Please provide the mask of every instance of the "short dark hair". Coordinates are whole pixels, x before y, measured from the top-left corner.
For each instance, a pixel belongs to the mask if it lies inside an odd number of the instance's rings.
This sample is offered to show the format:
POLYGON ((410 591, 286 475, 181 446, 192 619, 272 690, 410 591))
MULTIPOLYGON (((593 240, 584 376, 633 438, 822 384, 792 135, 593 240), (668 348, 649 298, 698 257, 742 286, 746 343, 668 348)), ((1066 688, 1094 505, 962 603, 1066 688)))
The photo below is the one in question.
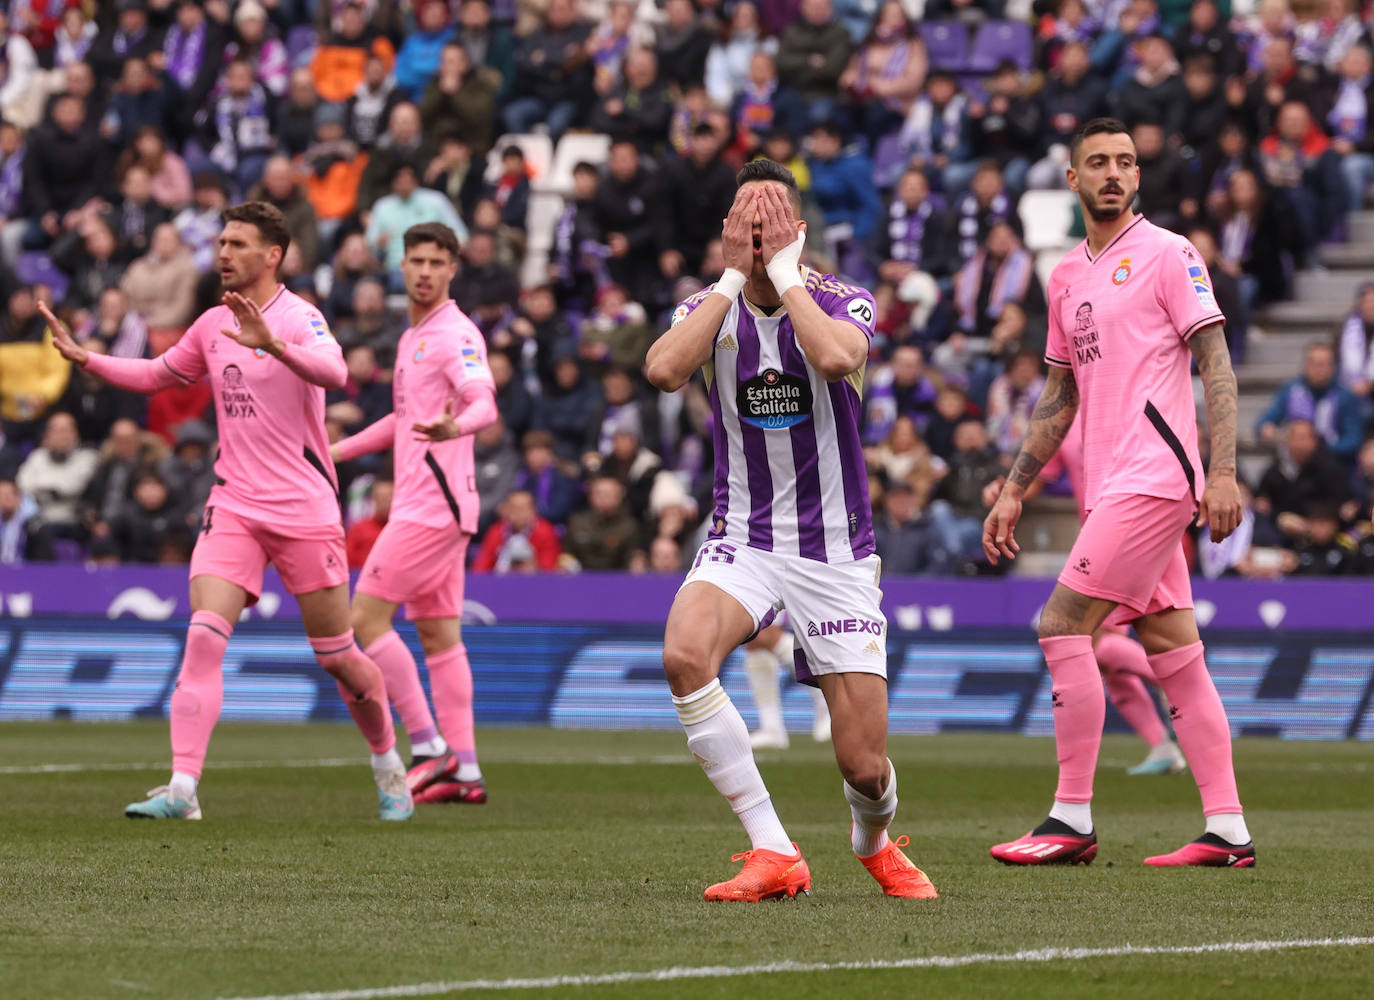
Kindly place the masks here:
POLYGON ((500 155, 502 159, 511 158, 516 158, 524 163, 525 157, 522 148, 518 145, 512 143, 503 147, 500 155))
POLYGON ((264 242, 279 247, 284 258, 290 244, 290 233, 284 214, 276 206, 264 201, 250 201, 226 209, 222 217, 224 222, 242 222, 256 228, 264 242))
POLYGON ((588 161, 578 161, 573 168, 574 175, 581 173, 590 173, 598 176, 600 172, 597 166, 588 161))
POLYGON ((416 246, 428 243, 432 243, 448 253, 451 259, 457 260, 460 252, 459 240, 453 230, 448 226, 439 222, 427 222, 414 225, 408 228, 403 235, 403 249, 407 252, 416 246))
POLYGON ((1094 135, 1105 134, 1122 134, 1130 136, 1130 131, 1126 125, 1118 119, 1109 117, 1100 117, 1091 120, 1084 124, 1071 140, 1070 149, 1070 163, 1076 163, 1083 143, 1086 139, 1094 135))
POLYGON ((773 160, 761 158, 745 164, 736 175, 737 189, 748 183, 763 182, 776 182, 786 186, 794 210, 800 216, 802 204, 799 187, 793 174, 786 166, 773 160))

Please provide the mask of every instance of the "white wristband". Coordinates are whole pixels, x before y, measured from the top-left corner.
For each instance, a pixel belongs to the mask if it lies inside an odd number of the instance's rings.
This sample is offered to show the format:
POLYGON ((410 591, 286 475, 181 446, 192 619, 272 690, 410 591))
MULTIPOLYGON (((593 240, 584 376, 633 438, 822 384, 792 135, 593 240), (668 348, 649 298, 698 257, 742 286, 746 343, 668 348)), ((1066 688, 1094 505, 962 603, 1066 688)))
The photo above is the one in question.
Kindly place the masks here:
POLYGON ((793 287, 803 287, 799 268, 794 264, 784 263, 783 266, 777 266, 776 260, 773 265, 768 266, 768 275, 780 297, 793 287))
POLYGON ((725 297, 732 302, 739 296, 748 280, 747 275, 740 271, 732 268, 727 268, 715 284, 712 291, 725 297))

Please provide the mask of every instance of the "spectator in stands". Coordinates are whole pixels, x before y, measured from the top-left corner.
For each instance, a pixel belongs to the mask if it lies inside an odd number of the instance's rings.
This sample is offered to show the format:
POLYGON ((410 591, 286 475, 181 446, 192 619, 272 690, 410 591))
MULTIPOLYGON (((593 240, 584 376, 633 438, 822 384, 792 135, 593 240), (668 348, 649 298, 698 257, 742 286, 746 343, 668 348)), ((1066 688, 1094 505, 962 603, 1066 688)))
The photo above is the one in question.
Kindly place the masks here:
POLYGON ((307 67, 299 67, 291 71, 286 99, 276 103, 275 111, 277 140, 281 150, 294 159, 304 154, 314 140, 321 116, 341 107, 336 103, 321 100, 315 88, 314 78, 307 67))
MULTIPOLYGON (((176 120, 175 133, 180 136, 189 135, 194 128, 195 117, 206 105, 222 64, 228 39, 220 21, 208 17, 204 4, 193 0, 180 0, 176 6, 175 20, 164 36, 162 47, 164 70, 159 76, 171 85, 169 117, 176 120)), ((266 75, 260 62, 263 53, 260 49, 240 48, 239 56, 258 66, 258 80, 266 85, 266 75)), ((284 68, 284 49, 281 54, 284 68)))
POLYGON ((590 373, 604 372, 609 366, 638 371, 656 332, 650 326, 645 309, 638 302, 630 301, 624 289, 613 283, 598 289, 594 309, 583 319, 578 332, 578 355, 590 373))
POLYGON ((1313 424, 1334 458, 1352 464, 1363 438, 1359 403, 1353 394, 1336 380, 1336 353, 1326 341, 1314 341, 1306 347, 1302 374, 1282 385, 1256 424, 1256 434, 1264 441, 1278 440, 1280 427, 1296 421, 1305 421, 1313 424))
POLYGON ((523 434, 528 427, 533 411, 534 399, 519 376, 517 365, 520 360, 520 350, 523 345, 517 338, 510 337, 507 330, 506 335, 511 344, 498 347, 491 344, 488 361, 496 391, 497 407, 507 426, 515 436, 523 434))
POLYGON ((368 274, 354 283, 351 304, 351 315, 337 324, 334 329, 336 338, 345 350, 363 344, 371 346, 376 355, 394 360, 395 345, 406 323, 387 309, 384 281, 380 276, 368 274))
POLYGON ((24 172, 23 163, 26 153, 24 132, 12 122, 0 121, 0 257, 11 259, 17 258, 17 250, 4 249, 7 240, 12 244, 22 238, 28 225, 21 220, 24 194, 24 172), (10 238, 2 235, 4 230, 13 225, 13 234, 10 238))
MULTIPOLYGON (((357 192, 357 210, 362 213, 370 212, 376 201, 390 192, 390 182, 398 166, 404 163, 417 166, 425 160, 428 147, 422 132, 421 118, 415 105, 404 101, 393 106, 387 128, 370 152, 357 192)), ((480 164, 475 167, 480 172, 480 164)))
POLYGON ((378 200, 372 208, 366 232, 368 244, 386 267, 392 289, 401 288, 399 267, 404 254, 403 235, 411 226, 425 222, 440 222, 455 230, 461 243, 467 239, 467 229, 450 201, 438 192, 420 187, 417 168, 413 163, 403 162, 393 168, 391 179, 391 194, 378 200))
POLYGON ((933 412, 925 428, 924 437, 934 458, 947 463, 954 452, 954 433, 959 424, 973 415, 966 390, 955 382, 946 382, 938 391, 933 412))
POLYGON ((577 481, 564 473, 558 466, 553 435, 546 430, 531 430, 522 437, 523 462, 513 478, 512 489, 526 491, 533 497, 539 515, 554 525, 565 525, 581 499, 581 489, 577 481))
POLYGON ((1007 303, 1017 303, 1029 316, 1043 316, 1046 312, 1044 293, 1036 276, 1033 257, 1022 245, 1010 221, 997 221, 991 227, 983 244, 955 276, 953 296, 960 329, 973 336, 988 337, 1007 303))
POLYGON ((928 445, 918 432, 915 421, 906 416, 897 418, 884 442, 866 452, 866 464, 881 474, 885 483, 903 481, 913 486, 923 509, 935 485, 945 470, 944 462, 934 460, 928 445))
POLYGON ((456 29, 452 23, 448 0, 417 0, 415 6, 416 30, 407 34, 396 58, 395 75, 397 86, 416 103, 422 98, 429 83, 439 69, 442 49, 456 36, 456 29))
MULTIPOLYGON (((405 98, 388 69, 387 61, 375 54, 369 54, 364 64, 364 75, 346 104, 346 133, 363 148, 370 148, 382 133, 393 108, 405 98)), ((485 126, 490 129, 489 121, 485 126)))
POLYGON ((314 138, 303 154, 302 165, 306 169, 305 192, 316 221, 316 242, 332 243, 340 229, 353 218, 363 174, 369 162, 368 156, 361 154, 356 143, 345 135, 346 112, 337 105, 321 104, 316 108, 314 119, 314 138))
POLYGON ((1180 152, 1189 159, 1190 172, 1195 172, 1199 166, 1198 156, 1218 135, 1229 113, 1219 83, 1212 57, 1204 55, 1193 55, 1184 64, 1182 78, 1187 95, 1184 101, 1179 134, 1169 137, 1171 144, 1181 142, 1180 152))
POLYGON ((1031 166, 1031 152, 1039 148, 1042 125, 1042 113, 1039 103, 1026 95, 1020 70, 1014 62, 1003 61, 987 83, 987 98, 985 102, 976 102, 969 108, 972 151, 979 160, 995 160, 1002 171, 1006 186, 1015 199, 1025 189, 1027 175, 1031 166))
POLYGON ((346 552, 349 569, 360 569, 365 563, 378 537, 388 521, 394 494, 394 483, 391 479, 379 479, 373 481, 369 493, 372 509, 370 515, 354 522, 349 528, 346 535, 346 552))
POLYGON ((493 25, 489 0, 463 0, 459 13, 460 29, 458 40, 466 49, 471 66, 485 68, 495 73, 496 89, 495 98, 498 105, 504 105, 510 96, 516 78, 516 45, 508 29, 501 25, 493 25))
POLYGON ((500 519, 489 528, 473 561, 472 570, 479 573, 494 572, 505 573, 531 562, 539 572, 553 572, 558 568, 562 546, 556 531, 548 521, 537 514, 533 497, 528 491, 517 489, 504 498, 500 506, 500 519))
POLYGON ((1351 46, 1342 59, 1335 97, 1325 122, 1332 135, 1332 149, 1339 156, 1346 194, 1345 209, 1352 212, 1361 210, 1364 206, 1367 190, 1374 177, 1374 124, 1371 120, 1371 112, 1374 108, 1374 56, 1366 45, 1351 46))
POLYGON ((1341 61, 1349 48, 1362 43, 1367 36, 1367 31, 1360 19, 1358 5, 1342 0, 1322 0, 1322 2, 1295 6, 1297 21, 1294 26, 1295 57, 1302 63, 1322 68, 1333 74, 1337 72, 1341 61))
MULTIPOLYGON (((72 414, 77 422, 79 436, 83 443, 97 445, 104 441, 112 424, 118 419, 129 419, 142 423, 148 408, 145 398, 137 394, 118 389, 84 370, 74 372, 67 380, 67 371, 62 372, 65 390, 54 408, 72 414)), ((84 348, 94 353, 110 353, 101 339, 93 337, 82 343, 84 348)))
POLYGON ((1288 102, 1298 102, 1311 109, 1313 116, 1320 120, 1324 119, 1328 109, 1324 90, 1325 86, 1321 71, 1313 66, 1299 63, 1294 57, 1293 41, 1287 37, 1280 36, 1270 39, 1263 48, 1263 71, 1250 81, 1246 88, 1242 108, 1249 134, 1255 136, 1266 136, 1274 130, 1281 107, 1288 102))
POLYGON ((805 110, 798 94, 779 84, 773 56, 760 48, 750 61, 748 76, 733 102, 730 115, 740 147, 750 158, 760 152, 767 136, 777 131, 792 135, 799 133, 805 120, 805 110))
POLYGON ((599 386, 585 379, 581 368, 572 349, 568 348, 554 354, 554 378, 536 402, 531 428, 550 432, 555 442, 555 453, 562 459, 575 462, 580 459, 587 430, 600 402, 599 386))
POLYGON ((1339 339, 1339 381, 1367 407, 1374 384, 1374 282, 1366 282, 1360 286, 1356 293, 1354 307, 1343 323, 1339 339))
POLYGON ((497 419, 474 434, 474 474, 479 503, 478 534, 485 534, 497 516, 498 508, 505 496, 513 490, 521 460, 505 421, 499 413, 497 419))
MULTIPOLYGON (((990 439, 988 427, 974 417, 957 424, 953 437, 954 449, 948 463, 948 470, 940 481, 930 505, 933 541, 937 550, 934 561, 942 571, 972 574, 987 563, 981 546, 982 524, 987 511, 981 498, 984 488, 1005 474, 1006 465, 999 453, 999 446, 990 439)), ((1010 451, 1019 446, 1019 439, 1010 451)))
POLYGON ((99 195, 105 155, 103 143, 86 124, 84 104, 73 95, 60 96, 53 106, 51 120, 41 125, 31 134, 23 162, 23 187, 25 211, 30 223, 23 235, 24 247, 32 249, 44 247, 65 232, 70 232, 80 219, 79 211, 99 195))
POLYGON ((707 244, 720 234, 720 221, 728 212, 734 200, 736 188, 734 173, 720 158, 720 144, 714 130, 703 122, 694 128, 688 157, 668 162, 664 170, 664 216, 658 237, 660 271, 667 279, 676 279, 682 275, 699 273, 707 244))
POLYGON ((929 64, 925 46, 899 0, 887 0, 881 6, 838 83, 859 109, 859 127, 872 147, 885 135, 895 132, 906 119, 924 83, 929 64))
MULTIPOLYGON (((370 54, 383 60, 389 72, 396 59, 394 47, 389 39, 368 22, 365 5, 357 0, 342 5, 337 16, 337 23, 316 50, 310 65, 316 91, 322 100, 332 103, 341 103, 353 96, 364 77, 366 60, 370 54)), ((322 9, 328 5, 320 3, 322 9)))
POLYGON ((637 147, 631 142, 622 140, 613 143, 610 149, 606 175, 600 181, 595 198, 594 218, 608 248, 607 270, 611 279, 625 288, 633 299, 642 302, 652 301, 652 287, 658 274, 656 222, 657 214, 655 207, 661 203, 660 189, 656 178, 642 167, 637 147))
POLYGON ((811 122, 844 120, 847 112, 841 105, 839 80, 847 66, 853 49, 853 42, 845 26, 834 18, 831 0, 802 0, 799 17, 781 31, 777 59, 778 74, 783 83, 800 94, 807 107, 811 122))
MULTIPOLYGON (((653 157, 663 150, 672 111, 672 102, 667 79, 660 77, 657 58, 650 49, 634 49, 629 52, 624 60, 623 79, 615 84, 596 105, 590 116, 590 125, 596 131, 610 135, 613 141, 633 142, 642 153, 653 157)), ((690 9, 690 0, 679 0, 685 3, 690 9)))
POLYGON ((436 144, 447 138, 457 138, 469 148, 478 163, 484 159, 492 144, 493 113, 496 87, 492 72, 474 68, 462 43, 455 39, 448 42, 440 52, 437 72, 429 82, 419 103, 419 111, 425 135, 436 144))
POLYGON ((664 469, 661 457, 643 444, 642 430, 638 420, 622 414, 612 425, 608 450, 602 453, 597 473, 604 476, 608 475, 617 479, 625 489, 626 503, 631 516, 639 523, 648 525, 652 518, 650 499, 654 491, 660 487, 674 489, 682 501, 686 500, 685 492, 672 474, 664 469))
POLYGON ((228 203, 228 190, 223 180, 216 172, 207 170, 196 174, 193 181, 192 204, 181 211, 173 221, 184 243, 191 253, 196 269, 203 273, 211 271, 215 265, 218 237, 222 227, 221 216, 228 203))
POLYGON ((1038 96, 1041 107, 1041 131, 1037 148, 1039 157, 1027 175, 1027 186, 1032 189, 1062 189, 1066 187, 1065 170, 1068 165, 1068 146, 1084 122, 1105 113, 1107 100, 1107 83, 1093 71, 1087 47, 1083 42, 1073 41, 1063 46, 1058 63, 1038 96))
POLYGON ((255 64, 259 80, 270 93, 279 99, 286 93, 290 69, 285 46, 273 29, 269 29, 266 10, 258 0, 239 0, 235 7, 232 20, 233 34, 225 50, 226 59, 245 58, 255 64))
POLYGON ((882 496, 881 508, 875 511, 874 530, 876 549, 886 573, 899 575, 914 575, 933 571, 932 558, 934 551, 930 518, 924 508, 924 500, 917 488, 905 479, 895 479, 888 482, 882 496))
POLYGON ((38 513, 38 505, 33 498, 23 493, 11 478, 0 478, 0 565, 12 566, 21 564, 25 559, 28 535, 28 525, 38 513))
POLYGON ((16 482, 22 492, 34 498, 39 512, 29 524, 28 558, 37 561, 52 561, 55 554, 55 542, 63 540, 84 544, 88 534, 81 523, 79 503, 98 465, 98 455, 91 449, 81 447, 75 419, 68 413, 57 413, 48 418, 41 446, 32 452, 20 467, 16 482))
POLYGON ((119 286, 127 295, 131 309, 143 318, 151 328, 184 330, 191 322, 195 301, 195 289, 198 272, 174 225, 167 221, 154 228, 148 253, 134 261, 124 273, 119 286))
POLYGON ((99 461, 81 498, 81 522, 88 530, 107 525, 119 515, 126 504, 132 500, 134 483, 140 470, 153 467, 166 451, 164 443, 150 435, 145 439, 136 422, 126 417, 113 422, 99 452, 99 461))
POLYGON ((119 244, 118 257, 123 265, 148 251, 154 229, 171 218, 170 213, 152 198, 150 173, 139 163, 131 163, 119 178, 119 198, 111 205, 105 206, 101 214, 116 235, 119 244))
POLYGON ((365 426, 369 426, 392 410, 392 395, 390 383, 385 380, 372 347, 366 343, 353 346, 346 353, 347 377, 344 386, 326 392, 326 418, 337 422, 349 433, 353 433, 365 426))
POLYGON ((1305 515, 1313 504, 1329 503, 1338 507, 1351 501, 1349 471, 1327 450, 1314 425, 1309 420, 1295 419, 1286 427, 1284 443, 1278 455, 1263 476, 1255 494, 1255 511, 1261 516, 1270 520, 1284 537, 1290 540, 1301 538, 1307 530, 1305 515))
POLYGON ((1341 519, 1337 507, 1330 503, 1315 503, 1308 506, 1304 519, 1305 530, 1296 542, 1296 564, 1291 571, 1294 576, 1339 576, 1357 572, 1358 558, 1355 541, 1340 531, 1341 519))
POLYGON ((1255 14, 1243 21, 1237 18, 1237 23, 1244 26, 1242 37, 1245 49, 1245 77, 1254 77, 1264 70, 1266 53, 1270 40, 1280 37, 1291 40, 1293 36, 1293 19, 1288 0, 1260 0, 1255 14))
POLYGON ((761 30, 758 7, 749 0, 741 0, 731 8, 729 26, 725 34, 712 45, 707 58, 704 80, 707 93, 712 103, 718 106, 730 107, 747 86, 752 74, 752 61, 755 54, 761 52, 771 55, 776 52, 777 44, 775 39, 765 39, 761 30))
MULTIPOLYGON (((185 162, 179 155, 168 147, 162 131, 154 126, 144 126, 135 134, 132 147, 124 152, 116 163, 114 171, 115 176, 124 176, 129 168, 136 164, 148 172, 150 193, 153 200, 169 212, 178 212, 192 201, 192 179, 185 162)), ((0 151, 3 151, 3 134, 0 132, 0 151)), ((4 168, 0 167, 0 179, 4 168)))
POLYGON ((1132 136, 1136 149, 1140 176, 1137 211, 1157 226, 1177 232, 1183 228, 1182 200, 1186 189, 1188 166, 1177 150, 1167 142, 1164 128, 1158 122, 1141 120, 1133 127, 1132 136))
POLYGON ((121 562, 150 564, 170 561, 164 558, 164 545, 169 538, 186 534, 183 511, 155 469, 144 469, 138 473, 134 485, 132 498, 108 524, 108 537, 114 541, 121 562))
POLYGON ((268 159, 263 168, 261 182, 248 195, 249 200, 264 201, 277 207, 285 217, 292 247, 300 251, 302 268, 311 272, 319 261, 319 228, 313 207, 307 196, 304 186, 298 182, 296 173, 287 157, 276 155, 268 159))
POLYGON ((923 428, 933 412, 937 387, 926 373, 924 358, 919 347, 907 344, 898 346, 893 350, 890 363, 874 372, 866 397, 864 442, 871 444, 885 439, 898 419, 906 415, 914 420, 918 432, 923 428))
POLYGON ((519 41, 516 57, 516 79, 510 100, 503 112, 506 132, 527 133, 536 122, 545 122, 555 143, 571 125, 576 123, 591 100, 593 69, 586 43, 590 35, 590 26, 580 20, 574 0, 550 0, 542 26, 519 41))
POLYGON ((88 310, 94 307, 105 289, 118 286, 124 270, 124 264, 118 253, 120 246, 108 220, 96 215, 82 223, 79 241, 54 256, 54 262, 71 276, 63 304, 71 308, 88 310))
POLYGON ((98 36, 91 48, 88 61, 101 81, 108 84, 118 78, 124 62, 129 59, 147 59, 161 49, 161 33, 150 28, 146 0, 120 0, 116 5, 116 20, 98 36))
MULTIPOLYGON (((955 227, 957 259, 961 265, 970 260, 984 243, 995 225, 1013 220, 1014 205, 1006 191, 1003 177, 996 162, 989 160, 973 165, 967 191, 953 200, 951 206, 952 223, 955 227)), ((965 165, 953 164, 949 170, 960 178, 967 176, 965 165)))
POLYGON ((1242 503, 1241 520, 1235 531, 1221 543, 1213 543, 1207 530, 1198 530, 1198 570, 1208 579, 1234 575, 1250 579, 1272 579, 1296 567, 1296 556, 1282 548, 1283 538, 1268 517, 1258 515, 1255 508, 1256 501, 1248 485, 1242 480, 1238 482, 1242 503))
POLYGON ((582 460, 583 467, 594 472, 601 466, 604 456, 611 454, 613 434, 625 429, 633 430, 641 441, 657 441, 659 436, 657 399, 646 394, 644 382, 637 383, 633 374, 639 371, 639 366, 631 368, 613 366, 606 369, 601 376, 601 391, 599 404, 586 426, 582 460))
POLYGON ((898 284, 912 272, 922 271, 939 278, 952 273, 955 268, 949 219, 943 198, 930 192, 929 181, 922 171, 910 167, 899 179, 895 194, 888 206, 887 219, 880 221, 875 234, 876 254, 879 262, 878 274, 883 281, 898 284))
POLYGON ((1206 265, 1219 309, 1226 318, 1225 335, 1233 363, 1237 367, 1244 359, 1250 318, 1237 278, 1227 268, 1222 260, 1216 237, 1210 228, 1194 227, 1187 235, 1206 265))
MULTIPOLYGON (((140 313, 132 308, 130 296, 120 287, 110 287, 101 294, 97 307, 86 323, 77 327, 77 340, 89 348, 91 339, 100 342, 102 352, 116 357, 141 358, 148 356, 149 347, 148 324, 140 313)), ((194 280, 185 293, 194 293, 194 280)))
POLYGON ((1145 36, 1136 43, 1139 64, 1132 78, 1113 94, 1112 104, 1115 115, 1131 127, 1143 121, 1161 123, 1167 136, 1181 132, 1182 116, 1187 96, 1181 77, 1179 64, 1167 39, 1159 34, 1145 36))
POLYGON ((565 557, 562 564, 573 571, 624 571, 629 569, 636 552, 640 550, 640 528, 626 507, 624 485, 611 475, 597 475, 591 479, 588 489, 588 508, 571 516, 565 538, 565 557))
POLYGON ((1188 10, 1188 22, 1176 29, 1173 38, 1174 52, 1179 61, 1187 65, 1191 60, 1203 57, 1225 77, 1240 76, 1244 69, 1244 55, 1239 41, 1226 20, 1222 17, 1217 0, 1194 0, 1188 10))
MULTIPOLYGON (((523 235, 526 225, 531 191, 530 170, 522 150, 518 145, 510 144, 503 149, 501 155, 501 172, 495 182, 487 186, 484 198, 493 202, 498 213, 493 223, 503 229, 515 230, 523 235)), ((479 228, 490 228, 479 224, 479 228)))
POLYGON ((61 13, 60 23, 53 31, 53 68, 64 69, 74 64, 85 60, 99 33, 99 28, 93 20, 88 20, 80 7, 67 6, 61 13))
POLYGON ((362 233, 352 232, 343 238, 333 262, 331 288, 323 308, 327 317, 335 326, 334 332, 337 340, 341 332, 336 324, 355 317, 354 296, 355 288, 365 279, 382 279, 383 273, 380 264, 372 254, 362 233))
POLYGON ((1278 114, 1275 131, 1260 143, 1260 157, 1266 180, 1277 196, 1287 200, 1297 221, 1305 257, 1337 230, 1343 234, 1344 224, 1343 213, 1347 200, 1346 190, 1342 181, 1338 156, 1330 147, 1330 141, 1317 124, 1307 106, 1296 101, 1284 103, 1278 114))
POLYGON ((1261 186, 1256 174, 1246 168, 1230 174, 1218 215, 1221 266, 1238 279, 1247 317, 1258 305, 1286 298, 1288 294, 1289 276, 1301 248, 1296 226, 1287 202, 1267 194, 1261 186))
POLYGON ((214 469, 214 437, 209 427, 199 420, 188 420, 177 428, 173 452, 160 462, 158 470, 171 495, 177 499, 186 525, 193 528, 201 522, 203 510, 216 480, 214 469))
POLYGON ((518 277, 497 260, 497 237, 489 230, 479 230, 473 232, 463 248, 461 267, 451 287, 451 294, 463 310, 472 316, 482 304, 508 306, 518 299, 518 277))
POLYGON ((1005 373, 994 379, 988 391, 987 408, 987 426, 993 445, 1008 462, 1013 459, 1029 428, 1031 415, 1045 384, 1039 354, 1023 350, 1012 358, 1005 373))
POLYGON ((225 90, 214 105, 213 118, 217 140, 209 153, 211 161, 231 178, 240 191, 245 191, 258 181, 265 163, 276 145, 269 110, 267 91, 255 80, 252 64, 237 59, 225 69, 225 90))
POLYGON ((845 148, 839 126, 832 122, 822 122, 813 126, 809 138, 810 154, 807 159, 811 182, 811 193, 826 222, 824 247, 844 275, 863 284, 872 279, 873 271, 867 260, 866 248, 870 244, 882 210, 882 204, 873 183, 872 160, 854 147, 845 148))
POLYGON ((1139 65, 1139 51, 1136 44, 1142 39, 1160 30, 1161 22, 1157 5, 1153 0, 1126 0, 1125 4, 1115 4, 1103 11, 1103 29, 1092 45, 1091 58, 1095 69, 1107 77, 1114 92, 1132 78, 1139 65))
POLYGON ((165 131, 172 116, 172 88, 167 73, 155 73, 144 59, 130 58, 124 64, 106 112, 99 125, 101 135, 114 151, 122 150, 131 145, 138 130, 146 125, 165 131))
POLYGON ((698 19, 696 8, 692 0, 666 0, 664 7, 665 20, 657 29, 656 50, 663 80, 679 88, 703 82, 708 57, 715 38, 712 31, 698 19))

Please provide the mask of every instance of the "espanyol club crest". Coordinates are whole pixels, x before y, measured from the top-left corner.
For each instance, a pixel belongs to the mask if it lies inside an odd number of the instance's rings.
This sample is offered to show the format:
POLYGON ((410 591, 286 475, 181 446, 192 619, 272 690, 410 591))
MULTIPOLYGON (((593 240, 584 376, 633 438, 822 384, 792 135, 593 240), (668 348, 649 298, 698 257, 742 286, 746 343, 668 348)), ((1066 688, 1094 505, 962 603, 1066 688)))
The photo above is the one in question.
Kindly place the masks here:
POLYGON ((1114 271, 1112 275, 1112 280, 1113 284, 1119 286, 1123 285, 1129 280, 1131 273, 1130 262, 1129 258, 1123 258, 1118 266, 1114 271))
POLYGON ((413 356, 413 361, 417 363, 421 362, 424 354, 425 343, 423 340, 417 348, 413 356))

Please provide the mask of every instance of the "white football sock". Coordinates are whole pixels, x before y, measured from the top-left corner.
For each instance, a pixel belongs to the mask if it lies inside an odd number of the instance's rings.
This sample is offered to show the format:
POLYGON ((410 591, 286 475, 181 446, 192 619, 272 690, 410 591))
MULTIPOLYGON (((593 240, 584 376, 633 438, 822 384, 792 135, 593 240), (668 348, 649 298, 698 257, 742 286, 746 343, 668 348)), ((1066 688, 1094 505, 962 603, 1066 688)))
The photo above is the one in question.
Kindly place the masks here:
POLYGON ((887 830, 895 816, 898 801, 895 770, 889 759, 888 763, 889 771, 888 782, 881 796, 876 799, 869 798, 845 781, 843 785, 845 798, 850 804, 853 821, 851 836, 851 845, 856 855, 867 858, 882 850, 890 842, 887 830))
POLYGON ((482 775, 479 765, 475 762, 460 764, 455 775, 456 780, 461 781, 476 781, 481 779, 482 775))
POLYGON ((1049 812, 1049 816, 1064 823, 1080 834, 1087 835, 1093 831, 1093 826, 1090 803, 1069 803, 1056 800, 1049 812))
POLYGON ((437 735, 429 740, 411 744, 411 750, 413 755, 420 757, 440 757, 448 750, 448 745, 441 735, 437 735))
POLYGON ((1205 832, 1219 837, 1229 843, 1238 846, 1242 846, 1250 843, 1251 837, 1242 815, 1238 813, 1229 813, 1225 814, 1216 814, 1206 817, 1205 832))
POLYGON ((383 754, 371 753, 371 762, 374 776, 378 779, 391 772, 399 770, 404 771, 405 765, 394 747, 383 754))
POLYGON ((771 650, 755 650, 746 650, 744 659, 746 672, 759 718, 759 731, 774 734, 785 733, 781 704, 780 687, 777 658, 771 650))
POLYGON ((688 746, 717 790, 725 797, 744 825, 753 847, 791 855, 793 847, 773 808, 769 794, 756 767, 746 724, 716 678, 704 687, 683 697, 673 696, 673 702, 687 737, 688 746))
POLYGON ((184 801, 194 801, 198 785, 198 778, 184 772, 174 772, 169 784, 173 798, 184 801))

